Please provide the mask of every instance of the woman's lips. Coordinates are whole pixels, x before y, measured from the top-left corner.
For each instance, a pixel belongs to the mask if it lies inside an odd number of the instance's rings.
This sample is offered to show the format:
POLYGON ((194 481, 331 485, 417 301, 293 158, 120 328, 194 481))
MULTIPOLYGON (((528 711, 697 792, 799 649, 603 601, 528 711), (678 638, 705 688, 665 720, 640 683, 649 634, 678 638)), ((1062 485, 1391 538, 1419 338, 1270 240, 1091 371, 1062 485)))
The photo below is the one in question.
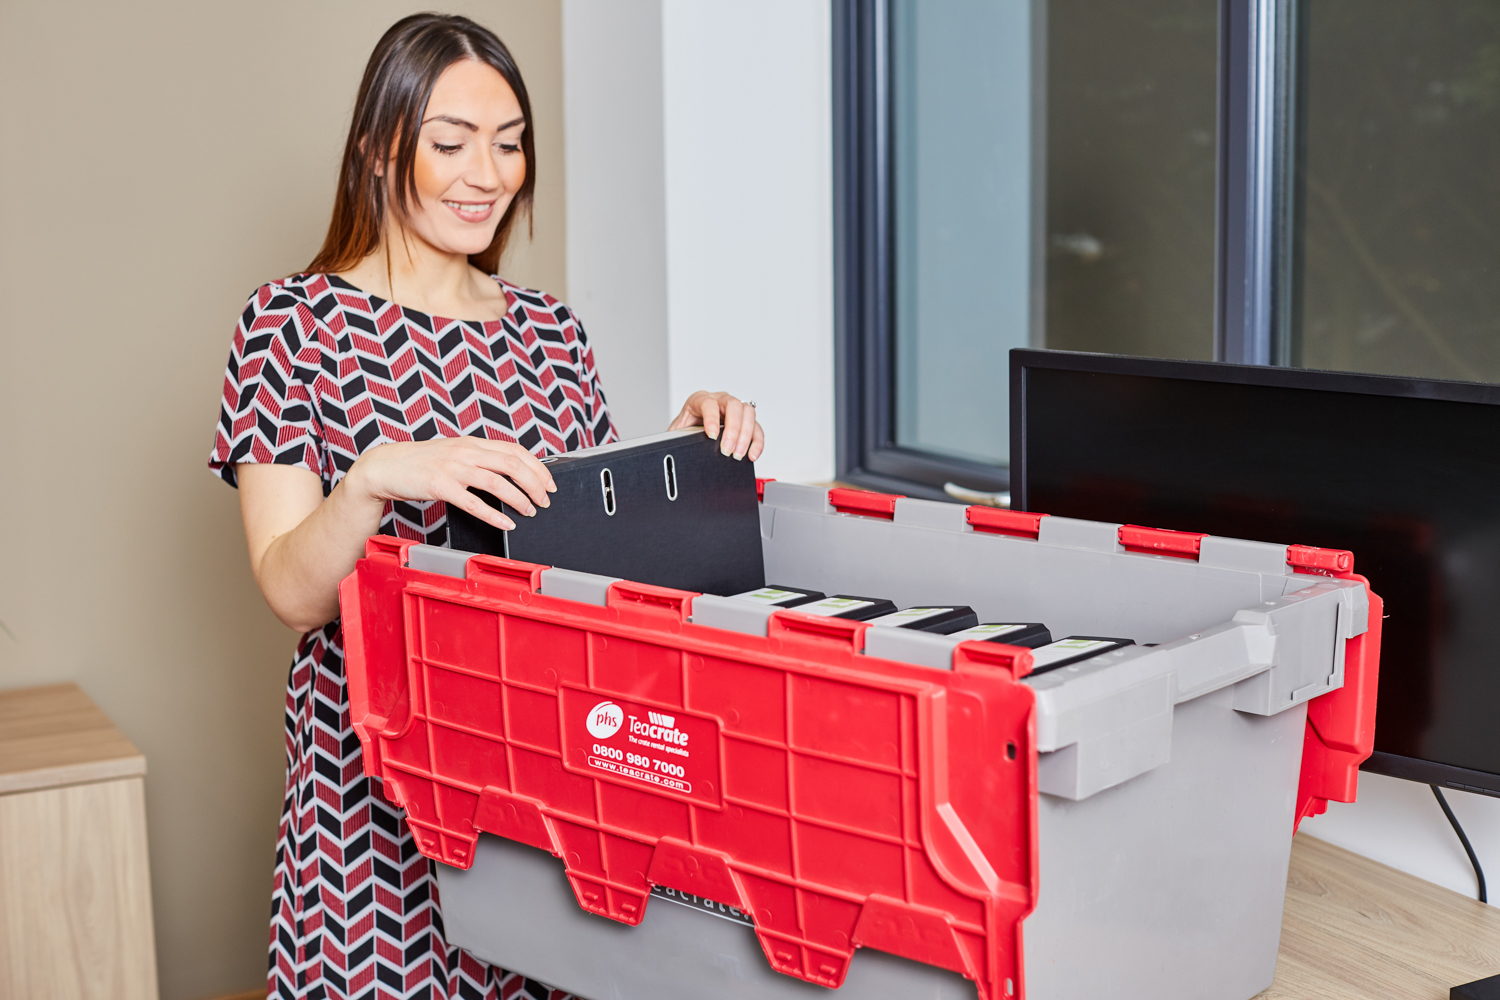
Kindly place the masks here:
POLYGON ((466 222, 476 223, 487 221, 493 210, 494 202, 485 202, 473 203, 444 200, 443 204, 449 208, 457 217, 466 222))

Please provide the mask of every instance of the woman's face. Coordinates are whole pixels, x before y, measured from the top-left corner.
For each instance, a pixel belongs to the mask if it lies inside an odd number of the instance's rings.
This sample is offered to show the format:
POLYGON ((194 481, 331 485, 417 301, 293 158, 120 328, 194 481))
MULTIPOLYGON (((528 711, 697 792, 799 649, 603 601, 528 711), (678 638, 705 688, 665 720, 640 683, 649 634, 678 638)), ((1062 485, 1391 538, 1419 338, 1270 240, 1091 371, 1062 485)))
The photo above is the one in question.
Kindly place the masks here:
POLYGON ((468 59, 449 66, 438 78, 430 96, 420 132, 414 167, 417 202, 409 205, 405 228, 441 252, 464 255, 483 252, 492 242, 497 226, 525 178, 526 165, 520 142, 526 124, 515 94, 500 73, 484 63, 468 59))

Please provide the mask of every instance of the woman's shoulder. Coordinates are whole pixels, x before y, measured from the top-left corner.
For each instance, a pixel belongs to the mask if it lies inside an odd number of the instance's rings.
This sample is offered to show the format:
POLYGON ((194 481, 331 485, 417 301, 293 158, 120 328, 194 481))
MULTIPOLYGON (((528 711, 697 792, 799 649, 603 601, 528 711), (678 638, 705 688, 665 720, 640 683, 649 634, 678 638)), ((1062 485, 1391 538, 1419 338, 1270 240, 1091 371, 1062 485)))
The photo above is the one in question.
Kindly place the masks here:
POLYGON ((297 312, 299 305, 315 312, 314 305, 334 291, 327 275, 301 273, 263 283, 248 296, 245 317, 258 316, 263 314, 297 312))

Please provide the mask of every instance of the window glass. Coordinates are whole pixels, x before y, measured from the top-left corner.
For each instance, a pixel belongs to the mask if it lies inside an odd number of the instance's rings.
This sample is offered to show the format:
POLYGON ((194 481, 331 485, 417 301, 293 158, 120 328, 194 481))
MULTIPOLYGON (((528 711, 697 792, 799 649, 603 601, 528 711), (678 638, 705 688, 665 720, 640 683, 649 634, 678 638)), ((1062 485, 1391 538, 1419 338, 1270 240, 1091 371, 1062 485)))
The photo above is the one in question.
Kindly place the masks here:
POLYGON ((1008 453, 1008 350, 1029 344, 1031 261, 1031 37, 1029 4, 1020 0, 895 0, 891 7, 892 165, 893 188, 895 437, 900 446, 991 463, 1005 463, 1008 453))
POLYGON ((1290 361, 1307 367, 1465 380, 1500 381, 1500 2, 1484 0, 1304 0, 1300 185, 1300 320, 1292 334, 1290 361))
POLYGON ((1214 359, 1218 0, 1050 0, 1047 4, 1047 230, 1045 347, 1196 360, 1214 359))
POLYGON ((1008 460, 1008 350, 1033 343, 1055 348, 1199 359, 1213 358, 1214 302, 1217 0, 1049 0, 892 0, 890 30, 894 432, 899 447, 1001 465, 1008 460))

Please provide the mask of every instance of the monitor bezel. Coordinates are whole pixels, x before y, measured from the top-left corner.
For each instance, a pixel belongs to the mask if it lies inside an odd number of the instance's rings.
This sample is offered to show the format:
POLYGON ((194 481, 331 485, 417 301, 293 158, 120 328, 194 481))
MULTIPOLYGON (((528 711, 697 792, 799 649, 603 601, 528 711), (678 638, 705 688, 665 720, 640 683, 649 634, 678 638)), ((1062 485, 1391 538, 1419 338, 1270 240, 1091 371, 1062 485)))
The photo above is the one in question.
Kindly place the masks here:
MULTIPOLYGON (((1026 439, 1027 433, 1026 413, 1027 373, 1036 368, 1100 374, 1111 374, 1439 400, 1500 406, 1500 385, 1396 376, 1197 361, 1186 361, 1017 347, 1010 352, 1011 472, 1012 509, 1029 510, 1026 439)), ((1440 762, 1376 751, 1361 766, 1361 770, 1500 798, 1500 775, 1440 762)))

